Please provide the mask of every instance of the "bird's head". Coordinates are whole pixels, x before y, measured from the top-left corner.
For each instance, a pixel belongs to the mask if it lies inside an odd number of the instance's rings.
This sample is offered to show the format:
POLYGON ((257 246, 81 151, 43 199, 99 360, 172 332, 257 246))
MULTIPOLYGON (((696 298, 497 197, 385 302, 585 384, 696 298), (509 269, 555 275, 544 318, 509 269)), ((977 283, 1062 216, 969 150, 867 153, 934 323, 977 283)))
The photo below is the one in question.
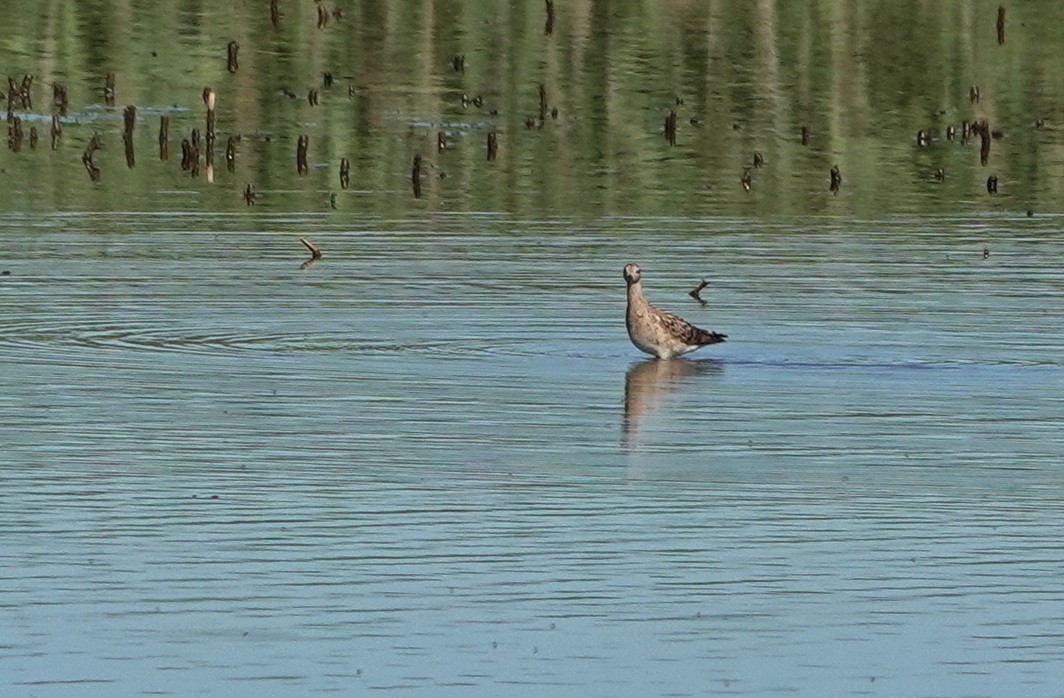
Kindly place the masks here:
POLYGON ((629 264, 624 267, 623 275, 628 285, 631 285, 637 283, 641 280, 641 268, 636 264, 629 264))

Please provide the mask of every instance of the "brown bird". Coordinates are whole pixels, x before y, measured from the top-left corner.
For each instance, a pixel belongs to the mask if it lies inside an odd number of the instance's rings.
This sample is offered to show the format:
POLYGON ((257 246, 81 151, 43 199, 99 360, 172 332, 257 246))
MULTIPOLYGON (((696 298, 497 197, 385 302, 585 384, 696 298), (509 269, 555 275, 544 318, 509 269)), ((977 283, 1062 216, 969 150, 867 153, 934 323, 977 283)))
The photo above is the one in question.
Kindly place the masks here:
POLYGON ((701 329, 672 314, 660 310, 651 305, 644 296, 641 284, 641 268, 634 263, 624 266, 623 275, 627 283, 627 331, 632 342, 639 350, 662 359, 670 359, 688 353, 705 346, 725 341, 727 335, 701 329))

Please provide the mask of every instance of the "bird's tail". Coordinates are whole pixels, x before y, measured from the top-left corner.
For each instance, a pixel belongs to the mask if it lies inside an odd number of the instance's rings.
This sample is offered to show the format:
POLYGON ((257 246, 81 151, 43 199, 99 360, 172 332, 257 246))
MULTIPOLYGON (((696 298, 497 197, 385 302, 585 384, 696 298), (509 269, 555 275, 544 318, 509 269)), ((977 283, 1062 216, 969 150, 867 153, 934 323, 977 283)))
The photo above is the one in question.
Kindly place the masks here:
POLYGON ((703 331, 702 335, 699 339, 699 345, 709 345, 724 342, 728 335, 710 331, 703 331))

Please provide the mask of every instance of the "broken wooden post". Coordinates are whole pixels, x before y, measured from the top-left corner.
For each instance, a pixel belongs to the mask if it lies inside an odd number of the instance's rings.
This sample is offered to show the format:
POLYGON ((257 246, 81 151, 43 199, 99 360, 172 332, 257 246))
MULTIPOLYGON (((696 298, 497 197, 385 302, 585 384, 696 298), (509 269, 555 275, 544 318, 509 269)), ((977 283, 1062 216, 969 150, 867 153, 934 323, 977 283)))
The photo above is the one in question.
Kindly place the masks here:
POLYGON ((339 176, 341 188, 346 190, 348 188, 350 180, 350 162, 348 158, 342 158, 340 162, 339 176))
POLYGON ((709 285, 707 281, 703 279, 694 289, 690 291, 688 295, 702 304, 703 306, 706 305, 706 301, 702 299, 700 295, 701 291, 709 285))
POLYGON ((322 251, 310 241, 304 237, 299 240, 307 249, 311 254, 311 258, 302 263, 299 270, 305 270, 323 257, 322 251))
POLYGON ((497 134, 494 130, 487 134, 487 161, 495 161, 497 154, 497 134))

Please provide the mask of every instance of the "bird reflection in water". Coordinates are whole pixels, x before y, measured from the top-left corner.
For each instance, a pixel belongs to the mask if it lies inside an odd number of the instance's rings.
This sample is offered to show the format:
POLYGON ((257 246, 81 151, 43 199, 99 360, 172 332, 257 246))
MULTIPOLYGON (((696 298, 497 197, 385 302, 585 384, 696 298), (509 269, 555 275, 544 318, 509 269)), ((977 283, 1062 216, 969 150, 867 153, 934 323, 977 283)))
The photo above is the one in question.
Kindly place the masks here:
POLYGON ((719 360, 709 359, 700 360, 648 359, 632 365, 628 370, 625 377, 623 433, 623 445, 630 449, 637 445, 637 438, 642 422, 651 414, 660 409, 664 401, 674 392, 689 384, 695 377, 721 374, 723 366, 719 360))

